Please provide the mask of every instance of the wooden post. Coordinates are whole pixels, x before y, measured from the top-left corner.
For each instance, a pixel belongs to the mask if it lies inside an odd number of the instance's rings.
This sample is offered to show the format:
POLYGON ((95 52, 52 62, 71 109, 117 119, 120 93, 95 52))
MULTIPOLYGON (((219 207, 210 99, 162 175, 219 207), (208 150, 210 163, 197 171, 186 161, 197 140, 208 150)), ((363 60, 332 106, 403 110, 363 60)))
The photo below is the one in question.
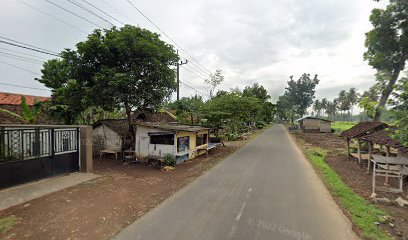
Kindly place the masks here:
MULTIPOLYGON (((390 157, 390 147, 388 146, 386 146, 386 157, 390 157)), ((389 185, 388 181, 389 182, 388 172, 386 174, 385 181, 384 185, 388 185, 387 186, 389 185)), ((389 164, 386 164, 387 171, 388 169, 389 171, 389 164)))
POLYGON ((376 183, 376 164, 374 161, 373 167, 372 182, 372 193, 375 193, 376 183))
POLYGON ((361 161, 362 157, 361 154, 361 143, 359 139, 357 140, 358 150, 358 160, 360 167, 361 165, 361 161))
POLYGON ((367 162, 368 166, 367 169, 367 173, 371 172, 370 171, 370 169, 372 154, 372 150, 373 146, 372 142, 368 142, 368 164, 367 162))
POLYGON ((348 156, 347 156, 350 161, 350 139, 348 138, 346 138, 346 144, 348 156))

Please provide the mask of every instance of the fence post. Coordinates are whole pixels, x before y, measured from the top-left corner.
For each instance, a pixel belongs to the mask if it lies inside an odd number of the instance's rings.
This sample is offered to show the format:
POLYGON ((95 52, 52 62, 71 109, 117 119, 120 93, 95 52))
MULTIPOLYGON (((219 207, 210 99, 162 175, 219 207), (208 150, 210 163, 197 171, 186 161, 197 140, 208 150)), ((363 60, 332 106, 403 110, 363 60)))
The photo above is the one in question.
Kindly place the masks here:
POLYGON ((81 165, 80 163, 81 168, 80 171, 83 172, 92 172, 93 170, 93 158, 92 149, 93 145, 92 136, 92 127, 90 126, 84 126, 80 127, 80 153, 81 165))

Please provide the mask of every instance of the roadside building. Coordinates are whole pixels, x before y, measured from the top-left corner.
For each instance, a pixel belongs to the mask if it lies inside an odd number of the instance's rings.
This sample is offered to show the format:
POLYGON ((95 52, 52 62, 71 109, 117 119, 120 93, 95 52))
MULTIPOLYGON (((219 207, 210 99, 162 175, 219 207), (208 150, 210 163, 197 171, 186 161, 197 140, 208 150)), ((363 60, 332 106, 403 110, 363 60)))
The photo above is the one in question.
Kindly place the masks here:
POLYGON ((101 150, 106 150, 119 153, 125 149, 129 148, 133 145, 128 146, 130 137, 129 129, 129 125, 127 119, 107 119, 105 120, 100 120, 93 124, 93 134, 94 155, 99 154, 101 150))
POLYGON ((311 132, 330 133, 331 131, 331 121, 326 119, 315 117, 308 116, 296 120, 299 124, 299 129, 304 132, 311 132))
POLYGON ((135 145, 135 153, 137 158, 141 159, 155 157, 164 157, 167 153, 175 156, 177 165, 182 162, 208 152, 213 146, 208 143, 210 129, 202 126, 188 125, 177 123, 155 123, 147 122, 141 123, 135 123, 136 128, 135 145))

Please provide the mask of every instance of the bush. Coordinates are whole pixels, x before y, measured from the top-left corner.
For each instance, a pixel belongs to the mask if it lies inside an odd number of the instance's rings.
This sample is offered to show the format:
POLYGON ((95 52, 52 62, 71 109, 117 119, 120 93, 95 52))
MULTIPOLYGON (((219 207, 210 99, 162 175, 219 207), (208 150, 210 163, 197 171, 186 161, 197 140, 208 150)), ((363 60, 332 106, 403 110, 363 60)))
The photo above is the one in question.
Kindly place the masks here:
POLYGON ((263 121, 259 121, 256 123, 256 127, 259 129, 262 129, 266 127, 267 125, 267 123, 263 121))
POLYGON ((175 156, 171 154, 166 154, 164 157, 164 162, 166 166, 171 166, 175 165, 175 156))
POLYGON ((228 141, 234 141, 238 139, 239 137, 239 135, 235 133, 226 133, 225 135, 228 141))

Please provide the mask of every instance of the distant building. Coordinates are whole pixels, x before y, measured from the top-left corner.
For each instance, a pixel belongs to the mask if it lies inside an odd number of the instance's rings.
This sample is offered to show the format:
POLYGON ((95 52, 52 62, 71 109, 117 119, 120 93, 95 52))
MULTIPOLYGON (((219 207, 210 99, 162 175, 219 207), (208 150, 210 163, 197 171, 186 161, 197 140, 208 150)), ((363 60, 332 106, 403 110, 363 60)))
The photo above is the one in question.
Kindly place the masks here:
POLYGON ((299 128, 304 132, 311 132, 330 133, 331 131, 331 122, 332 121, 321 118, 308 116, 296 120, 299 124, 299 128))
MULTIPOLYGON (((19 115, 22 115, 21 101, 21 97, 25 95, 27 104, 31 107, 34 105, 35 99, 38 99, 38 101, 46 101, 51 99, 48 97, 33 96, 29 95, 16 94, 12 93, 0 92, 0 108, 10 111, 19 115)), ((17 118, 5 113, 0 112, 0 123, 3 124, 16 124, 25 123, 17 118)), ((37 123, 49 123, 49 119, 48 121, 45 116, 40 116, 37 123)))

